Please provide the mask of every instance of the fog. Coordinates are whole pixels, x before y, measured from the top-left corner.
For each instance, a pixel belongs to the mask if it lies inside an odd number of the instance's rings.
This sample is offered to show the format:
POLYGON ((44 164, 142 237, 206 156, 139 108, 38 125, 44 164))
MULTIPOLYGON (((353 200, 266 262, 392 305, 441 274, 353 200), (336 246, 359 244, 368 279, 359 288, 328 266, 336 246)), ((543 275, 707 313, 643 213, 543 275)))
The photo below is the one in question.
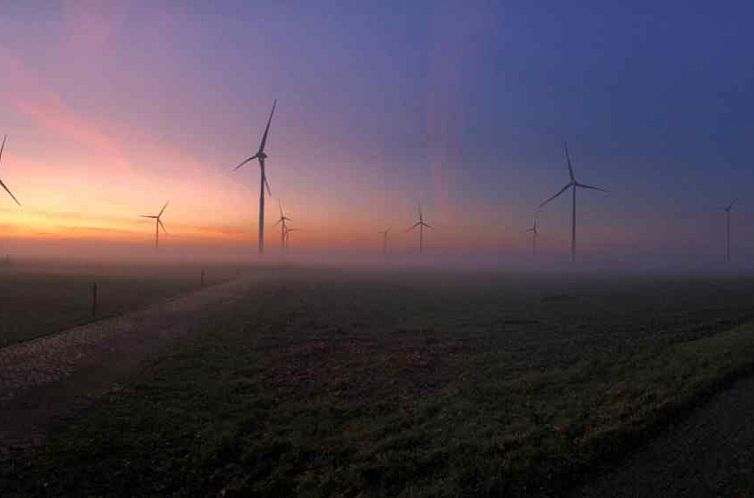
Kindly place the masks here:
POLYGON ((493 249, 463 250, 444 250, 430 247, 422 254, 404 250, 383 254, 378 250, 309 250, 293 248, 285 254, 275 245, 269 246, 264 255, 260 257, 255 246, 172 246, 168 243, 156 250, 148 244, 70 240, 30 241, 14 239, 0 241, 0 262, 8 260, 14 265, 40 263, 65 266, 116 265, 233 265, 237 266, 266 265, 334 266, 347 268, 394 269, 412 268, 436 271, 476 271, 542 273, 624 274, 691 275, 722 275, 741 276, 754 274, 752 259, 736 258, 727 265, 720 254, 655 252, 629 252, 586 250, 578 253, 576 262, 572 264, 566 252, 541 251, 535 256, 528 251, 506 252, 493 249))

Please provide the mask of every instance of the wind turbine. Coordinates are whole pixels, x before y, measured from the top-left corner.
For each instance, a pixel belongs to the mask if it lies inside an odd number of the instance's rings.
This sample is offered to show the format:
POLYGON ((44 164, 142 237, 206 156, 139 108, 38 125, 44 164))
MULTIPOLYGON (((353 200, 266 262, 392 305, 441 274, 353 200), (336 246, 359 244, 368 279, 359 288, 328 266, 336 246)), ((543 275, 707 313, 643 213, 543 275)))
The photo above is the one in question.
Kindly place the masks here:
MULTIPOLYGON (((18 205, 18 206, 22 206, 21 205, 20 203, 9 189, 2 180, 0 180, 0 184, 3 188, 8 194, 18 205)), ((0 145, 0 162, 1 160, 7 138, 7 135, 4 135, 3 142, 2 140, 2 145, 0 145)))
POLYGON ((526 233, 532 233, 532 253, 535 257, 537 253, 537 238, 538 234, 537 227, 537 223, 536 219, 535 219, 532 227, 529 228, 524 231, 526 233))
POLYGON ((601 188, 584 184, 577 181, 571 163, 567 147, 567 143, 565 143, 564 147, 569 173, 570 181, 562 189, 539 205, 539 208, 541 208, 565 192, 570 188, 572 191, 572 216, 571 239, 571 261, 575 262, 576 246, 576 194, 577 188, 591 189, 606 192, 606 190, 601 188))
POLYGON ((161 228, 163 233, 168 234, 161 220, 161 217, 165 210, 167 206, 169 201, 164 204, 164 205, 160 211, 157 215, 140 215, 140 217, 155 219, 155 249, 157 249, 159 245, 159 234, 161 228))
POLYGON ((383 255, 387 254, 388 240, 388 235, 392 227, 388 227, 387 229, 379 232, 382 236, 382 251, 383 255))
POLYGON ((731 218, 731 212, 732 208, 737 201, 735 198, 728 206, 723 208, 726 214, 726 262, 730 263, 731 256, 730 247, 730 240, 731 218))
POLYGON ((234 172, 253 159, 258 159, 261 177, 260 184, 260 188, 258 238, 258 251, 261 256, 264 250, 264 228, 265 188, 269 196, 271 193, 269 185, 266 177, 265 164, 265 160, 268 156, 265 152, 265 147, 272 118, 275 110, 277 100, 275 99, 259 148, 256 154, 248 158, 234 168, 234 172))
POLYGON ((290 232, 296 231, 300 231, 303 229, 294 228, 290 228, 286 227, 284 233, 284 246, 286 251, 288 250, 289 244, 289 236, 290 232))
POLYGON ((421 254, 423 251, 423 234, 424 228, 432 228, 431 226, 423 221, 423 216, 420 202, 418 204, 418 208, 419 220, 412 226, 408 230, 407 228, 407 232, 411 231, 417 227, 419 227, 419 253, 421 254))
POLYGON ((281 202, 279 201, 280 218, 276 222, 274 226, 280 224, 281 226, 281 251, 285 248, 286 243, 286 239, 287 221, 294 221, 285 215, 282 206, 281 202))

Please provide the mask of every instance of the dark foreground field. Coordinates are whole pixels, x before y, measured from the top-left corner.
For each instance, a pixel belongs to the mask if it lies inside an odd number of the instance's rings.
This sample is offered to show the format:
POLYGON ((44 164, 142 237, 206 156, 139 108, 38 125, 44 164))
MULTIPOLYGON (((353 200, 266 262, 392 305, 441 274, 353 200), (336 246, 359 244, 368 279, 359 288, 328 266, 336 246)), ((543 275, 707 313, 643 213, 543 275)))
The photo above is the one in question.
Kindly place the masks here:
POLYGON ((279 277, 261 281, 234 304, 230 314, 205 326, 198 335, 92 407, 58 423, 44 447, 33 453, 17 452, 7 455, 0 471, 0 487, 6 495, 233 495, 289 496, 378 495, 446 496, 469 495, 560 495, 598 466, 615 460, 728 381, 750 371, 754 365, 754 329, 745 323, 754 317, 754 279, 540 278, 509 275, 394 274, 347 273, 324 270, 284 270, 279 277))

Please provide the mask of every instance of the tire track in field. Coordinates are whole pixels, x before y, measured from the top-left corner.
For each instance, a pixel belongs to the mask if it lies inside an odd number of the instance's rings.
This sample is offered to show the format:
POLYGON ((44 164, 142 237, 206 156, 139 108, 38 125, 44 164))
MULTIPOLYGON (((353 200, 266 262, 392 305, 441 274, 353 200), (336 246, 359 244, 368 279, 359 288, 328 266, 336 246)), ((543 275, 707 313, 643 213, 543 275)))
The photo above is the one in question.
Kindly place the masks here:
POLYGON ((0 455, 12 448, 27 448, 41 443, 46 428, 52 420, 75 409, 86 405, 103 394, 117 388, 118 379, 142 366, 144 362, 157 356, 177 340, 197 332, 203 324, 226 309, 246 291, 258 282, 260 278, 244 278, 217 285, 170 299, 137 311, 83 325, 51 335, 0 348, 0 455))
POLYGON ((673 426, 627 458, 618 466, 604 473, 574 492, 572 496, 587 497, 715 497, 733 497, 754 496, 754 424, 751 419, 754 412, 754 377, 748 377, 737 382, 730 388, 716 395, 705 404, 696 409, 677 425, 673 426))

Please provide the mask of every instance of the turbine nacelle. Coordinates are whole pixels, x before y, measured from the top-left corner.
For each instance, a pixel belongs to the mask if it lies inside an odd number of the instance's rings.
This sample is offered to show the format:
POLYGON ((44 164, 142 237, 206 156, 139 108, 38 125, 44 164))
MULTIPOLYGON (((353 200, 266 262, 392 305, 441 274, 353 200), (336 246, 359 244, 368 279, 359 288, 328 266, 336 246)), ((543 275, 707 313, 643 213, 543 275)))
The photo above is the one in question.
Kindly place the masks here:
POLYGON ((281 217, 276 221, 275 225, 281 224, 285 227, 287 222, 289 222, 294 221, 290 218, 286 217, 281 217))

